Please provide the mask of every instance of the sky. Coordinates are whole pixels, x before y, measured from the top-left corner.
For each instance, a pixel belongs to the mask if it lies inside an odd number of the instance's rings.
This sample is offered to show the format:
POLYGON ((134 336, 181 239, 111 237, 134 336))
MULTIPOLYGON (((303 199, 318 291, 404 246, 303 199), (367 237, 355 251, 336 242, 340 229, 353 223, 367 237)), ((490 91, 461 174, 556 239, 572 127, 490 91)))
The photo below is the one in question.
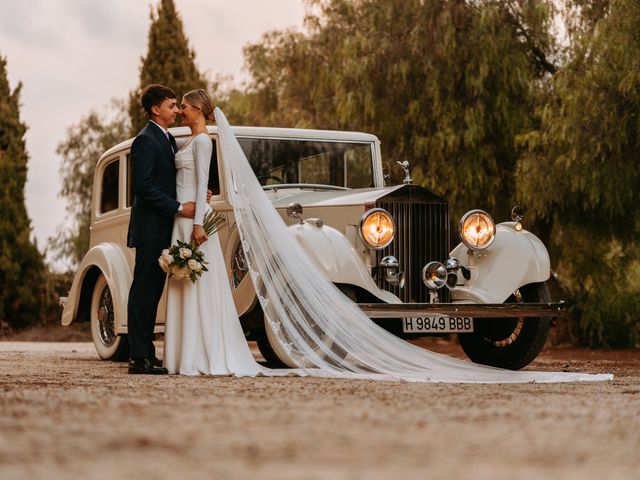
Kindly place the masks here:
MULTIPOLYGON (((59 197, 61 157, 55 153, 57 145, 65 140, 68 128, 76 124, 92 109, 107 112, 112 98, 125 98, 138 82, 140 58, 146 54, 150 9, 158 0, 0 0, 0 55, 6 58, 11 88, 22 82, 20 119, 28 125, 26 140, 29 156, 28 179, 25 191, 27 209, 39 248, 43 250, 49 237, 54 236, 66 219, 65 200, 59 197)), ((195 55, 197 67, 211 78, 216 74, 231 75, 238 86, 247 75, 243 70, 242 46, 259 41, 263 33, 275 29, 295 28, 302 31, 305 10, 303 0, 174 0, 195 55)))

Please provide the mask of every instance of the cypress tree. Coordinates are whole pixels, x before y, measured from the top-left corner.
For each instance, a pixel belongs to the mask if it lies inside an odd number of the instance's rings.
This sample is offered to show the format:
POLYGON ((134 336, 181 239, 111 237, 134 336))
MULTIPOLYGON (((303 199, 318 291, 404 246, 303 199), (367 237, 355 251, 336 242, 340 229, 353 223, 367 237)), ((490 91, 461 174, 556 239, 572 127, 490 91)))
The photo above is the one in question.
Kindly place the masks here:
POLYGON ((151 24, 148 36, 148 48, 147 55, 141 59, 140 82, 138 89, 132 92, 130 96, 129 114, 131 119, 132 136, 137 134, 144 125, 147 119, 145 114, 140 105, 139 100, 142 89, 149 84, 154 83, 164 84, 174 90, 179 100, 188 91, 197 88, 207 88, 207 83, 204 77, 198 70, 195 64, 195 53, 189 46, 180 17, 176 11, 173 0, 163 0, 159 3, 156 11, 151 11, 151 24))
POLYGON ((0 57, 0 179, 0 200, 3 210, 0 220, 0 322, 6 322, 13 328, 24 327, 39 320, 44 274, 44 265, 42 256, 35 245, 30 239, 31 228, 25 205, 24 190, 27 177, 27 167, 28 157, 24 137, 27 127, 20 119, 19 114, 21 83, 12 92, 8 82, 5 58, 0 57))

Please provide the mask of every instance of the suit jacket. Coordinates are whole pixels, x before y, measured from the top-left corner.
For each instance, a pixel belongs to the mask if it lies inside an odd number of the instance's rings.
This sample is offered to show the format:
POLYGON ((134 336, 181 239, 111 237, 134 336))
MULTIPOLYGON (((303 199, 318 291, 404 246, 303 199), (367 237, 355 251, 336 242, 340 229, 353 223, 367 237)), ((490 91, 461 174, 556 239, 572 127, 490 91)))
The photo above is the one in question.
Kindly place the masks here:
POLYGON ((136 137, 131 148, 131 168, 133 199, 128 232, 127 243, 128 247, 137 247, 158 236, 169 246, 174 219, 180 205, 176 198, 176 181, 175 154, 171 144, 160 127, 150 121, 136 137))

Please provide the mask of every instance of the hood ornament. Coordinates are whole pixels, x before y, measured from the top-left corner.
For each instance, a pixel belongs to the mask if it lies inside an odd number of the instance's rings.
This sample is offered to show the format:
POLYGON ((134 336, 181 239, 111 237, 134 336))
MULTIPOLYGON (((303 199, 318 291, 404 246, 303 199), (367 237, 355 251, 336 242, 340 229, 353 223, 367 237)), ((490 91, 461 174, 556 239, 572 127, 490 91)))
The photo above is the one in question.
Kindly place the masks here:
POLYGON ((395 162, 398 163, 403 169, 405 174, 405 178, 403 179, 402 183, 406 185, 414 183, 413 182, 413 181, 410 174, 410 166, 409 162, 405 160, 405 161, 401 162, 399 161, 395 162))

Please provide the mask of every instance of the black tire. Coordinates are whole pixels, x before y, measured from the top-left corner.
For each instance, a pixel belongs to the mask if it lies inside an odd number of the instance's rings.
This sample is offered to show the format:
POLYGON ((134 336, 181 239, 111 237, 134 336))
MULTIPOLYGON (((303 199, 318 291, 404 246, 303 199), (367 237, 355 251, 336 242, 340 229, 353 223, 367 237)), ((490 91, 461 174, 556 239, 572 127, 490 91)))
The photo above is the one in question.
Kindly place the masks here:
POLYGON ((90 317, 92 338, 97 352, 101 359, 115 361, 126 361, 129 357, 129 345, 127 335, 116 335, 119 322, 115 315, 112 295, 104 275, 100 275, 97 280, 92 295, 90 317))
POLYGON ((268 338, 266 332, 263 327, 257 334, 257 338, 256 339, 259 351, 265 360, 266 366, 270 368, 290 368, 283 362, 282 362, 272 348, 268 338))
MULTIPOLYGON (((261 331, 257 333, 257 345, 262 355, 266 361, 266 365, 272 368, 290 368, 290 365, 281 360, 269 341, 268 335, 266 331, 267 327, 265 323, 265 327, 261 331)), ((346 296, 351 300, 355 302, 357 297, 355 288, 351 285, 337 284, 337 288, 346 296)), ((347 353, 335 344, 331 346, 331 351, 339 357, 342 358, 346 357, 347 353)))
MULTIPOLYGON (((538 355, 544 346, 549 334, 550 326, 550 318, 482 319, 475 320, 475 329, 474 333, 458 334, 460 345, 469 359, 476 363, 499 367, 514 370, 520 369, 531 363, 538 355)), ((546 283, 542 282, 523 286, 507 299, 505 303, 540 302, 550 302, 550 295, 546 283)))

